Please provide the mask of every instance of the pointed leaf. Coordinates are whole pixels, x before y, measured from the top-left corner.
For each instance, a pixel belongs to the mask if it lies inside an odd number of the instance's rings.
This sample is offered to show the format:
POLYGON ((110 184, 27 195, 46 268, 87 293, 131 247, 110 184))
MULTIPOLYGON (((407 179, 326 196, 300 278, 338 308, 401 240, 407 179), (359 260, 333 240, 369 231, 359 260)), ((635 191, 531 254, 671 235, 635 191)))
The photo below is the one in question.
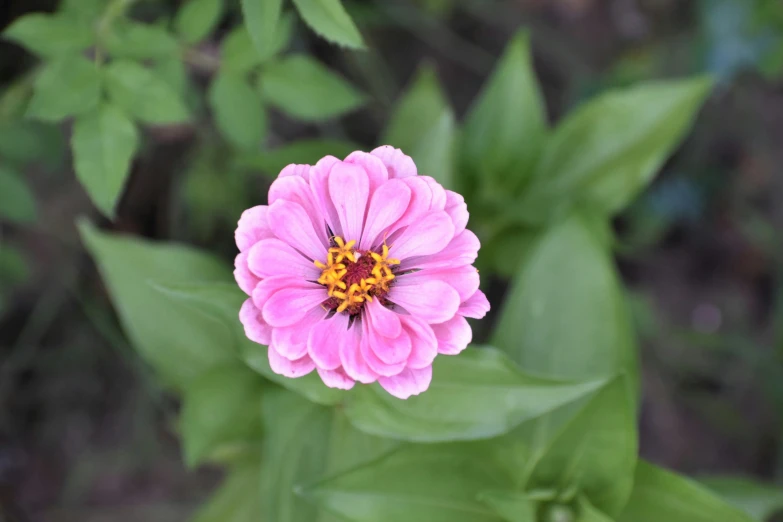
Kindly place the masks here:
POLYGON ((326 40, 336 44, 355 49, 364 49, 365 45, 357 28, 339 0, 293 0, 300 15, 311 29, 326 40))
POLYGON ((140 60, 147 59, 174 58, 178 57, 180 49, 177 41, 164 27, 136 22, 131 20, 122 20, 114 23, 106 41, 106 47, 109 54, 115 58, 124 58, 140 60))
POLYGON ((124 60, 116 60, 106 67, 106 86, 110 97, 115 104, 123 109, 132 116, 142 122, 152 124, 182 123, 190 118, 189 112, 176 90, 151 70, 135 62, 124 60))
POLYGON ((73 55, 54 59, 46 64, 35 80, 34 93, 26 112, 27 117, 56 122, 70 116, 84 114, 96 108, 100 100, 101 92, 101 76, 95 64, 78 55, 73 55))
POLYGON ((230 73, 220 73, 214 79, 209 91, 209 101, 218 127, 225 138, 238 148, 251 150, 259 148, 266 130, 266 114, 258 94, 242 76, 230 73))
POLYGON ((715 476, 702 478, 700 482, 730 504, 745 512, 756 520, 764 522, 783 509, 783 488, 779 485, 766 484, 747 477, 715 476))
POLYGON ((220 21, 224 6, 224 0, 188 0, 178 11, 174 21, 174 26, 177 32, 185 43, 194 44, 206 38, 215 28, 220 21))
POLYGON ((263 61, 271 57, 276 51, 276 34, 278 30, 282 9, 282 0, 241 0, 242 9, 246 27, 259 55, 260 60, 263 61))
POLYGON ((537 522, 536 510, 538 506, 536 502, 531 500, 523 493, 514 491, 498 490, 488 490, 480 493, 478 499, 493 509, 505 522, 537 522))
POLYGON ((580 497, 579 502, 579 515, 578 522, 614 522, 614 520, 591 504, 588 500, 583 497, 580 497))
POLYGON ((23 180, 20 174, 9 168, 0 166, 0 220, 7 220, 22 223, 35 221, 37 212, 37 205, 33 194, 23 180))
POLYGON ((94 32, 88 22, 78 18, 55 14, 32 13, 24 16, 13 22, 2 34, 3 38, 16 42, 34 53, 47 57, 79 53, 94 43, 94 32))

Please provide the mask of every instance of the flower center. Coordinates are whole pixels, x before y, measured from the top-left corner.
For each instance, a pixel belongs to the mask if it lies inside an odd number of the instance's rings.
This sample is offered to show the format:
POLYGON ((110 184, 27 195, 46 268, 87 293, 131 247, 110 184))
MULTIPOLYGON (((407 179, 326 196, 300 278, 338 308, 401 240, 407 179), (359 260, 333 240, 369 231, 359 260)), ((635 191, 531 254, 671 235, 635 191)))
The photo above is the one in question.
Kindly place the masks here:
POLYGON ((322 304, 325 308, 339 312, 346 311, 352 315, 360 312, 365 302, 371 302, 375 298, 383 300, 389 289, 389 285, 395 277, 391 267, 400 263, 397 259, 389 258, 389 247, 384 244, 380 252, 362 251, 353 248, 357 240, 345 241, 340 236, 332 239, 332 247, 328 249, 325 263, 315 260, 315 265, 323 271, 317 281, 327 288, 329 298, 322 304))

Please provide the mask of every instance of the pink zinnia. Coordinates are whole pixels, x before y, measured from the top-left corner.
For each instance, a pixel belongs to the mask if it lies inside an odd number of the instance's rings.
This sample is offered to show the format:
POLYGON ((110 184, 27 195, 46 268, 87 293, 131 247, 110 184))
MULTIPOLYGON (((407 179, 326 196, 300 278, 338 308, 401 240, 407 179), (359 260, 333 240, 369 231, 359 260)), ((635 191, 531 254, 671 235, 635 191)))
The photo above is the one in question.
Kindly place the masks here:
POLYGON ((482 318, 490 307, 479 287, 479 272, 472 266, 480 245, 476 235, 465 229, 469 215, 463 197, 444 188, 429 176, 419 176, 413 160, 398 149, 383 145, 371 153, 355 152, 342 161, 328 155, 315 165, 288 165, 269 188, 268 203, 244 211, 236 231, 237 255, 235 277, 240 287, 249 295, 239 313, 248 339, 267 346, 271 369, 283 376, 297 378, 316 370, 327 386, 349 390, 356 382, 367 383, 377 382, 391 394, 403 399, 424 392, 431 382, 433 361, 438 353, 452 355, 461 352, 473 339, 466 317, 482 318))

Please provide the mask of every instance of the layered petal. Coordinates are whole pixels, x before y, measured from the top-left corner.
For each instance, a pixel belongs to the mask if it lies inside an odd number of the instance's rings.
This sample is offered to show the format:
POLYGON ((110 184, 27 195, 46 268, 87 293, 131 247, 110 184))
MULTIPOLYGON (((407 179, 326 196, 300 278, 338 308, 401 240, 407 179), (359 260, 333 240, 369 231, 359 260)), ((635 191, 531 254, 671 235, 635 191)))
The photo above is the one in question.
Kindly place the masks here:
POLYGON ((269 224, 277 237, 303 254, 311 260, 325 259, 325 247, 315 232, 313 224, 303 207, 296 203, 283 200, 278 200, 269 207, 269 211, 267 216, 269 224))
POLYGON ((472 331, 466 319, 460 315, 456 315, 449 321, 431 326, 438 340, 438 352, 442 354, 453 355, 460 353, 469 345, 472 340, 472 331))
POLYGON ((315 307, 308 312, 299 322, 287 327, 274 328, 271 337, 270 348, 274 349, 283 356, 291 360, 296 360, 302 357, 308 353, 308 339, 312 328, 324 319, 327 312, 320 307, 315 307))
POLYGON ((411 198, 411 190, 407 184, 401 180, 390 180, 381 186, 374 192, 368 209, 366 221, 359 245, 360 250, 378 246, 383 243, 382 233, 398 221, 403 215, 407 209, 411 198))
POLYGON ((460 304, 460 298, 456 290, 446 283, 438 280, 430 280, 415 286, 394 286, 389 293, 389 300, 405 309, 410 314, 420 318, 431 324, 441 323, 450 319, 456 314, 460 304))
POLYGON ((407 361, 407 367, 417 369, 423 368, 432 364, 438 352, 438 342, 432 327, 423 320, 413 316, 407 315, 401 315, 400 318, 406 331, 411 339, 412 348, 411 353, 407 361))
POLYGON ((308 181, 304 178, 299 176, 287 176, 275 180, 270 187, 268 197, 268 202, 270 206, 279 200, 287 201, 299 204, 306 212, 321 243, 322 247, 327 247, 329 243, 325 230, 326 228, 318 225, 325 221, 321 215, 321 212, 315 203, 308 181))
POLYGON ((360 151, 355 151, 345 158, 345 163, 353 164, 362 167, 369 179, 369 190, 371 195, 381 186, 388 181, 389 175, 386 167, 382 161, 376 156, 360 151))
POLYGON ((345 314, 335 314, 333 317, 320 321, 311 328, 307 344, 309 354, 319 368, 327 370, 335 370, 341 366, 340 353, 340 346, 345 343, 348 332, 348 316, 345 314))
POLYGON ((324 287, 316 284, 308 283, 300 286, 281 289, 271 295, 264 304, 262 311, 264 320, 273 327, 283 327, 290 326, 302 320, 309 311, 319 306, 327 297, 324 287))
POLYGON ((323 381, 328 387, 346 390, 353 388, 355 381, 348 376, 342 368, 333 371, 317 368, 318 373, 323 381))
POLYGON ((235 265, 234 276, 236 281, 239 286, 246 294, 251 295, 256 285, 260 282, 260 278, 255 275, 249 268, 248 263, 248 251, 240 252, 235 259, 235 265))
POLYGON ((364 358, 362 344, 366 345, 364 350, 369 350, 368 340, 363 334, 362 329, 359 325, 355 323, 349 329, 348 333, 340 347, 340 357, 343 369, 349 377, 364 384, 368 384, 374 382, 378 379, 379 374, 372 370, 364 358))
POLYGON ((464 266, 453 268, 442 268, 426 269, 411 273, 399 276, 396 281, 396 286, 405 286, 418 285, 431 280, 437 280, 442 281, 448 284, 458 292, 461 302, 465 301, 469 298, 478 290, 480 281, 479 274, 475 267, 471 265, 464 265, 464 266))
POLYGON ((368 367, 374 372, 380 376, 392 376, 400 373, 406 366, 406 362, 402 361, 397 363, 387 363, 380 359, 376 353, 374 348, 378 346, 379 341, 376 337, 380 337, 372 331, 369 325, 369 321, 362 321, 362 335, 363 339, 360 345, 361 354, 368 367))
POLYGON ((413 269, 458 267, 471 264, 476 260, 480 246, 480 242, 474 233, 467 229, 453 238, 444 249, 438 252, 430 255, 423 255, 411 257, 402 261, 400 268, 402 271, 413 269))
MULTIPOLYGON (((247 254, 246 263, 252 273, 259 277, 273 277, 277 275, 285 275, 299 278, 305 280, 316 280, 321 272, 312 262, 282 240, 275 238, 261 240, 252 247, 247 254)), ((240 256, 246 254, 241 252, 240 256)))
POLYGON ((390 377, 380 377, 378 381, 383 388, 392 395, 401 399, 407 399, 412 396, 420 394, 428 389, 432 379, 432 367, 428 366, 424 368, 418 369, 407 368, 397 375, 390 377))
POLYGON ((264 321, 260 310, 255 305, 250 298, 245 301, 240 309, 239 318, 244 328, 245 334, 251 341, 264 345, 268 345, 271 339, 272 333, 272 328, 264 321))
POLYGON ((364 226, 364 219, 369 196, 369 179, 366 172, 360 166, 344 163, 338 163, 332 169, 329 176, 329 194, 336 211, 341 227, 343 238, 347 241, 360 239, 364 226))
POLYGON ((282 356, 274 350, 269 349, 268 352, 270 367, 275 373, 291 378, 297 378, 308 374, 315 369, 315 365, 308 355, 306 355, 299 359, 292 361, 282 356))
POLYGON ((370 153, 377 157, 383 162, 387 169, 390 178, 404 178, 417 175, 417 170, 414 161, 400 150, 386 144, 375 149, 370 153))
POLYGON ((484 293, 480 290, 476 290, 474 294, 460 305, 458 312, 461 315, 472 318, 479 319, 483 318, 490 309, 490 305, 488 300, 484 293))
POLYGON ((446 197, 447 197, 445 210, 450 216, 455 227, 455 235, 459 234, 466 228, 469 218, 469 213, 464 198, 460 195, 450 190, 446 190, 446 197))
POLYGON ((250 208, 244 211, 239 220, 237 228, 235 232, 235 241, 241 253, 251 248, 258 241, 265 238, 274 237, 267 221, 267 216, 268 208, 265 204, 250 208))
POLYGON ((402 260, 412 257, 430 255, 440 252, 449 244, 454 234, 454 226, 449 216, 443 211, 430 211, 413 223, 407 226, 401 234, 392 240, 392 244, 390 248, 390 256, 402 260))

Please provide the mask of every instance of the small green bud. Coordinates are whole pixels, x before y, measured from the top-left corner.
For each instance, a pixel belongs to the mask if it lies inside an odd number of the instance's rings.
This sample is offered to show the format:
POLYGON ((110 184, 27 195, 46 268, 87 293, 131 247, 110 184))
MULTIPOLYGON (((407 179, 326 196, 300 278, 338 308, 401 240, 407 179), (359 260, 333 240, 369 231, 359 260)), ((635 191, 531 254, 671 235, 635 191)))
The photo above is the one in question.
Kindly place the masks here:
POLYGON ((576 517, 574 512, 571 508, 561 505, 553 504, 546 507, 543 512, 543 516, 540 522, 576 522, 576 517))

